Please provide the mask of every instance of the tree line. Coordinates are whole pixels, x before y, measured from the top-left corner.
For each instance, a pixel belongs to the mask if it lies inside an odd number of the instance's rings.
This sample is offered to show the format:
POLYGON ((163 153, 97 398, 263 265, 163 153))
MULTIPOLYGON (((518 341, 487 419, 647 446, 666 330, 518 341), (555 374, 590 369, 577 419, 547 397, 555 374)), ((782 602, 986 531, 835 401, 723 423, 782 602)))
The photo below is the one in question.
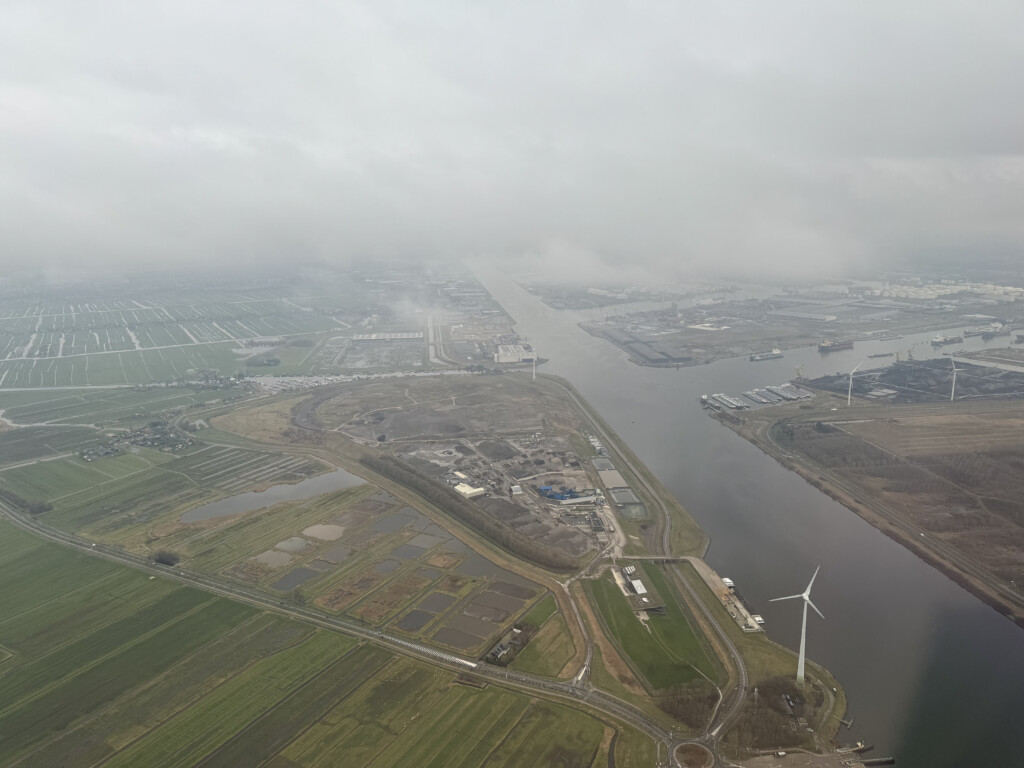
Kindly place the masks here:
POLYGON ((0 489, 0 498, 14 506, 33 515, 38 515, 52 510, 52 505, 45 502, 27 500, 11 491, 4 489, 0 489))
POLYGON ((393 457, 385 455, 376 456, 366 455, 360 460, 364 465, 414 491, 439 508, 512 554, 548 569, 565 572, 577 570, 581 565, 578 559, 564 552, 556 550, 523 535, 488 514, 468 500, 460 496, 450 488, 393 457))

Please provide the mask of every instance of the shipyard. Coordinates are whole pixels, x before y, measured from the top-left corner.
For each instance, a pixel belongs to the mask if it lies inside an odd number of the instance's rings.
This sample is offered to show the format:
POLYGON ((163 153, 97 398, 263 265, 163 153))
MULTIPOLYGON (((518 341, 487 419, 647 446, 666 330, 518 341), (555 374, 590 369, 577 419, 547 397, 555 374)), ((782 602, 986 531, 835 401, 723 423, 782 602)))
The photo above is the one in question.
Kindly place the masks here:
POLYGON ((676 368, 703 364, 740 355, 753 362, 776 360, 792 349, 814 346, 823 354, 853 349, 858 341, 896 341, 906 335, 936 331, 960 324, 987 339, 1010 334, 1012 327, 1024 320, 1013 303, 1021 296, 1018 286, 966 281, 937 282, 906 274, 883 284, 853 281, 795 284, 752 296, 737 284, 709 284, 696 291, 692 285, 658 291, 634 285, 608 286, 595 293, 577 287, 531 284, 528 288, 554 308, 590 308, 593 316, 579 322, 583 330, 624 350, 635 365, 676 368), (662 307, 634 306, 634 301, 649 304, 660 299, 662 307))

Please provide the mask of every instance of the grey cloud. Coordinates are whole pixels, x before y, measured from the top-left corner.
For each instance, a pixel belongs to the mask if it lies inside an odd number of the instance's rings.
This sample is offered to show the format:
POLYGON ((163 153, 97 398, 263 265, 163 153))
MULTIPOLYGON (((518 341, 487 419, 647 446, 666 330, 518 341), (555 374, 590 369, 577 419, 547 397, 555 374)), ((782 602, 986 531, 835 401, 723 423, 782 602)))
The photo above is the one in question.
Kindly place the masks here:
POLYGON ((181 262, 291 258, 332 260, 379 255, 472 257, 478 254, 591 254, 592 263, 626 263, 679 274, 695 266, 840 272, 850 265, 937 252, 1011 251, 1024 241, 1024 222, 1019 215, 1024 133, 1024 101, 1015 96, 1024 71, 1024 52, 1017 40, 1024 12, 1018 3, 539 3, 327 3, 294 3, 5 3, 0 10, 0 234, 4 263, 181 262))

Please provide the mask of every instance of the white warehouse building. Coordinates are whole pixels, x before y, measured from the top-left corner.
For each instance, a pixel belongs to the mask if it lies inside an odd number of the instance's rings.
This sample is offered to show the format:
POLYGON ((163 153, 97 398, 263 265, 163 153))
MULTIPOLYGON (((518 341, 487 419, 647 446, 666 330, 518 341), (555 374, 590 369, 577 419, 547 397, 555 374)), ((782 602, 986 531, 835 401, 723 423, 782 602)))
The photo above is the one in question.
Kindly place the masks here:
POLYGON ((499 363, 507 363, 532 362, 535 358, 533 351, 528 351, 523 345, 516 344, 510 345, 498 345, 497 351, 494 354, 494 362, 499 363))

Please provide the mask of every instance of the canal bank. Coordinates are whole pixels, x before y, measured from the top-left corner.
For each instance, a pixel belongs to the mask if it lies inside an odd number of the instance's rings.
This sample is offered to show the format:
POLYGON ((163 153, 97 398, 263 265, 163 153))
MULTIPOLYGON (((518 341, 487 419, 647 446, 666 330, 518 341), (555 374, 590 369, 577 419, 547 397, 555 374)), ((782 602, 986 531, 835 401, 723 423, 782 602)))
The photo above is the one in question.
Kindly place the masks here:
POLYGON ((1017 627, 839 504, 703 413, 697 400, 701 392, 738 392, 791 379, 798 364, 808 376, 852 369, 865 355, 890 351, 925 356, 932 334, 861 345, 852 350, 820 355, 816 349, 787 350, 785 358, 751 363, 746 358, 724 360, 705 366, 665 371, 635 366, 616 348, 583 332, 576 324, 587 314, 551 310, 510 281, 494 275, 480 275, 483 283, 518 322, 518 329, 550 362, 545 368, 569 380, 693 516, 712 540, 706 559, 714 569, 736 579, 753 608, 765 617, 769 636, 794 650, 799 642, 799 626, 783 603, 768 603, 771 598, 799 592, 819 564, 823 569, 815 584, 815 602, 827 618, 808 621, 808 655, 831 670, 845 686, 855 727, 843 735, 872 741, 880 754, 895 754, 902 766, 1012 765, 1018 760, 1015 714, 1024 710, 1024 635, 1017 627))

